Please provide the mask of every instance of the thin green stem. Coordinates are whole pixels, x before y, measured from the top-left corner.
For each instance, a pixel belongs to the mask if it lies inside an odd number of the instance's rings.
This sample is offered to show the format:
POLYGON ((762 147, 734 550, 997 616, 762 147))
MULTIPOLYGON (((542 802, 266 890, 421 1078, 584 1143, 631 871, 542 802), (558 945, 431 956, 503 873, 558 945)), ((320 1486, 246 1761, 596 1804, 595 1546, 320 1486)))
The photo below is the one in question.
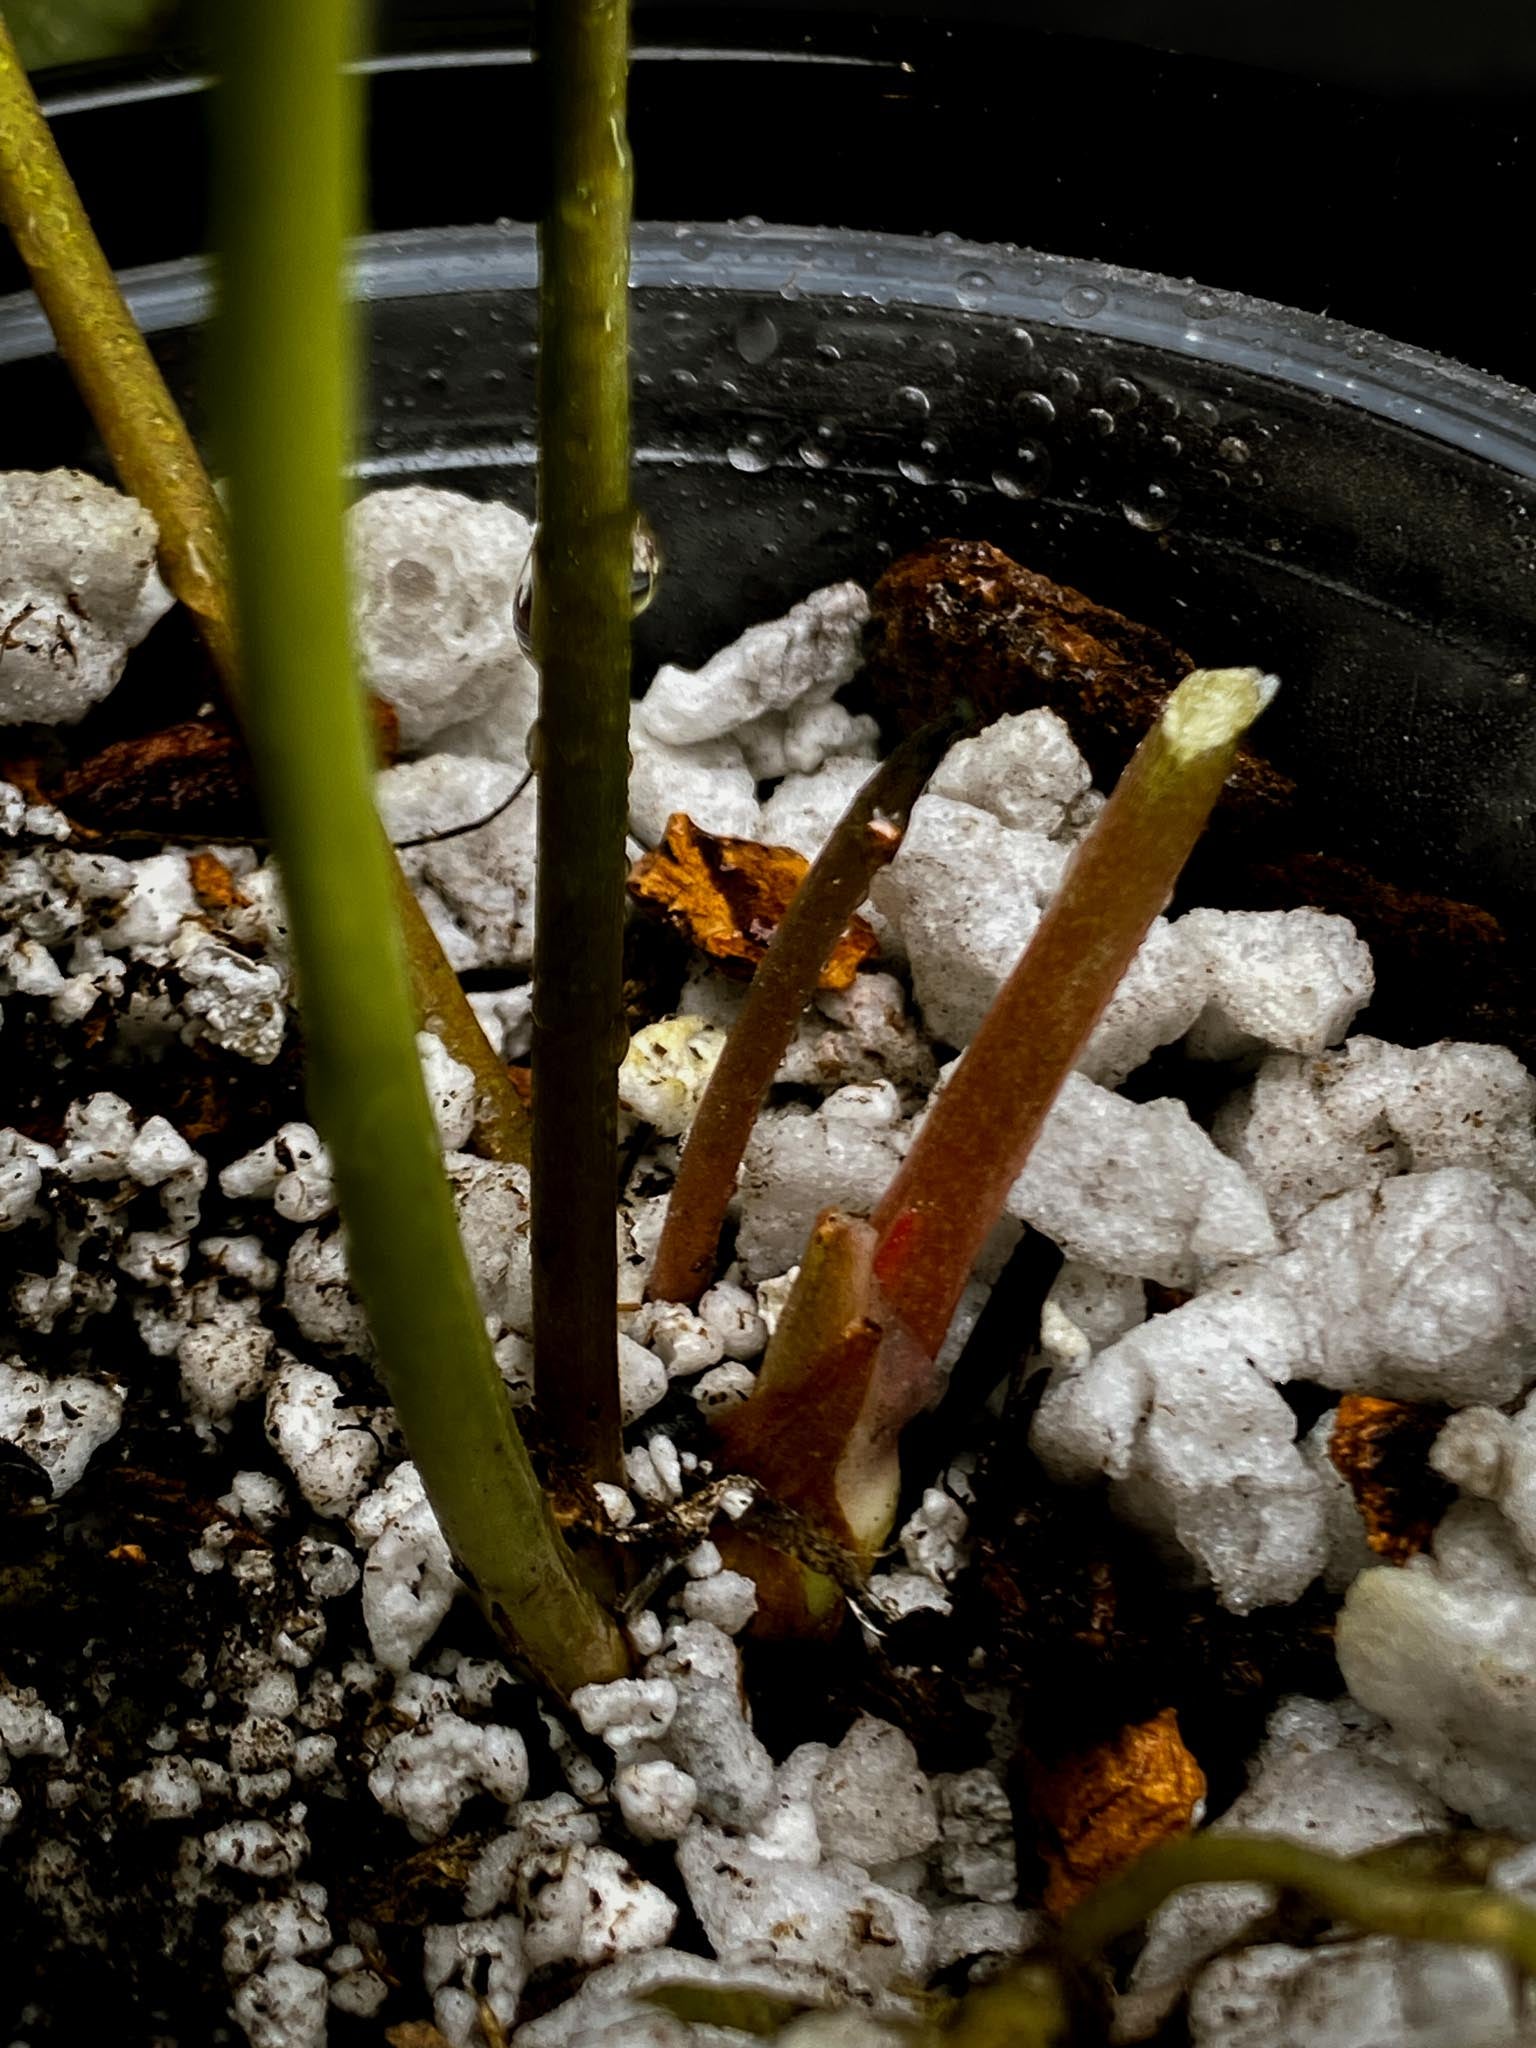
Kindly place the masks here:
POLYGON ((693 1302, 712 1277, 719 1237, 744 1152, 761 1103, 827 962, 878 872, 898 851, 913 805, 958 729, 959 718, 936 722, 904 741, 859 789, 791 900, 752 979, 745 1002, 706 1088, 682 1154, 648 1288, 653 1299, 693 1302))
MULTIPOLYGON (((159 559, 167 584, 195 618, 226 693, 237 712, 241 708, 240 667, 226 520, 206 468, 100 247, 0 14, 0 214, 25 264, 59 347, 123 486, 153 514, 159 530, 159 559)), ((412 982, 422 1018, 478 1079, 476 1148, 490 1158, 528 1163, 530 1147, 527 1113, 477 1020, 422 911, 391 854, 412 982)))
POLYGON ((1172 1893, 1192 1883, 1257 1883, 1275 1886, 1366 1932, 1489 1949, 1508 1957, 1525 1975, 1536 1974, 1536 1912, 1516 1896, 1476 1887, 1399 1875, 1375 1859, 1342 1859, 1280 1838, 1210 1833, 1182 1837, 1155 1847, 1078 1906, 1063 1925, 1063 1940, 1070 1953, 1087 1958, 1143 1924, 1172 1893))
POLYGON ((237 672, 226 533, 221 509, 192 438, 124 299, 57 148, 0 11, 0 212, 27 270, 65 360, 124 488, 152 511, 159 528, 161 566, 169 587, 193 615, 226 686, 237 672))
POLYGON ((414 1044, 416 1023, 385 841, 376 816, 365 700, 354 676, 343 533, 344 481, 353 414, 354 333, 343 268, 345 239, 357 216, 358 89, 345 67, 355 53, 357 0, 226 0, 220 179, 224 254, 220 418, 233 476, 235 567, 243 633, 243 705, 268 823, 283 872, 306 1029, 313 1110, 332 1154, 353 1275, 375 1336, 382 1373, 429 1498, 463 1571, 507 1641, 558 1691, 623 1672, 626 1660, 616 1631, 579 1583, 516 1429, 463 1253, 414 1044))
POLYGON ((633 553, 627 304, 632 173, 625 128, 629 12, 627 0, 539 0, 537 25, 551 140, 551 191, 540 239, 540 516, 534 589, 534 634, 540 669, 538 870, 532 1051, 536 1103, 533 1177, 534 1349, 540 1412, 562 1444, 598 1480, 622 1476, 616 1316, 617 1068, 625 1049, 622 1003, 633 553))
POLYGON ((1157 915, 1164 908, 1230 771, 1241 736, 1267 702, 1273 686, 1254 669, 1194 671, 1174 692, 1070 864, 1023 955, 930 1111, 872 1219, 880 1240, 874 1267, 887 1304, 929 1356, 936 1356, 969 1273, 1035 1143, 1044 1120, 1157 915))

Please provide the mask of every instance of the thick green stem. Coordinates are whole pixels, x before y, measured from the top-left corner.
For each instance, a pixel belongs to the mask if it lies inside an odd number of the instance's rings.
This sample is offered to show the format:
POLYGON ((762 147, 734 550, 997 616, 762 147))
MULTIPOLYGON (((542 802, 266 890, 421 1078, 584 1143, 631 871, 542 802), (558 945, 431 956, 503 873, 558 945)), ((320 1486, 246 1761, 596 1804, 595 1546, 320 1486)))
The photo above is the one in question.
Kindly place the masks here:
POLYGON ((356 0, 226 0, 221 172, 224 262, 220 417, 232 473, 246 719, 269 827, 282 867, 305 1018, 313 1107, 334 1163, 352 1273, 369 1314, 383 1375, 428 1495, 465 1575, 508 1642, 557 1690, 621 1674, 626 1660, 616 1631, 579 1583, 517 1432, 463 1253, 415 1048, 416 1017, 397 920, 389 854, 374 810, 372 761, 364 698, 354 675, 343 533, 344 479, 352 421, 354 336, 343 271, 345 239, 356 217, 358 90, 344 68, 355 53, 356 0))
POLYGON ((754 973, 743 1007, 707 1085, 683 1151, 648 1289, 653 1299, 693 1302, 712 1277, 719 1236, 758 1109, 836 945, 868 893, 872 878, 898 851, 912 807, 958 728, 959 719, 936 722, 903 742, 860 788, 802 881, 754 973))
POLYGON ((874 1265, 886 1302, 928 1355, 936 1356, 967 1278, 1063 1084, 1174 886, 1231 769, 1240 738, 1267 702, 1274 685, 1253 669, 1194 671, 1174 692, 1073 859, 1023 955, 934 1104, 872 1219, 880 1240, 874 1265))
MULTIPOLYGON (((0 213, 25 264, 59 347, 125 489, 149 509, 158 525, 160 565, 171 590, 194 616, 229 699, 240 710, 240 673, 226 520, 198 450, 118 287, 31 88, 0 12, 0 213)), ((479 1082, 475 1147, 491 1158, 527 1163, 530 1150, 527 1112, 488 1042, 403 874, 396 887, 412 980, 422 1018, 479 1082)))
POLYGON ((537 24, 551 143, 550 199, 540 238, 540 516, 534 588, 534 633, 540 668, 538 873, 532 1054, 536 1099, 533 1182, 534 1344, 539 1410, 567 1450, 598 1480, 617 1480, 622 1471, 616 1317, 617 1068, 626 1047, 622 1008, 633 546, 629 435, 628 288, 631 167, 625 129, 628 0, 539 0, 537 24))
POLYGON ((1208 1833, 1183 1837, 1154 1848, 1084 1901, 1066 1920, 1062 1937, 1070 1953, 1087 1958, 1144 1923, 1172 1893, 1192 1883, 1268 1884, 1295 1895, 1368 1933, 1485 1948, 1507 1956, 1525 1975, 1536 1974, 1536 1912, 1516 1896, 1476 1887, 1399 1875, 1376 1859, 1342 1859, 1280 1838, 1208 1833))

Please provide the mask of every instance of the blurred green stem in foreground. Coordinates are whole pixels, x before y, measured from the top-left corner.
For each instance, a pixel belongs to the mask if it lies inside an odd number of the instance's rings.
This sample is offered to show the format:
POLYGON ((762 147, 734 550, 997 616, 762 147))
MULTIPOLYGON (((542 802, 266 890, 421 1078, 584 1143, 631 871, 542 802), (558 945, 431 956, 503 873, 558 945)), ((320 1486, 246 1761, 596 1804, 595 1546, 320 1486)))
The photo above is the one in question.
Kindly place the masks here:
POLYGON ((416 1023, 384 837, 374 808, 372 755, 363 695, 354 673, 343 535, 345 476, 353 419, 355 335, 344 275, 344 244, 357 216, 360 154, 358 85, 343 69, 356 50, 357 0, 223 0, 219 184, 223 256, 218 419, 233 481, 234 553, 244 672, 242 702, 272 840, 282 865, 306 1035, 313 1111, 333 1159, 352 1275, 368 1312, 384 1379, 428 1495, 461 1570, 508 1645, 559 1691, 623 1674, 628 1662, 616 1629, 578 1581, 515 1425, 462 1248, 415 1046, 416 1023))
MULTIPOLYGON (((160 567, 170 589, 193 616, 232 709, 241 711, 240 664, 224 513, 191 435, 123 296, 43 115, 7 26, 12 10, 0 9, 0 218, 10 232, 53 330, 59 351, 97 428, 122 487, 152 512, 158 526, 160 567)), ((470 1147, 493 1159, 529 1162, 529 1120, 501 1061, 487 1039, 402 871, 392 857, 393 885, 421 1020, 477 1077, 476 1124, 470 1147)))

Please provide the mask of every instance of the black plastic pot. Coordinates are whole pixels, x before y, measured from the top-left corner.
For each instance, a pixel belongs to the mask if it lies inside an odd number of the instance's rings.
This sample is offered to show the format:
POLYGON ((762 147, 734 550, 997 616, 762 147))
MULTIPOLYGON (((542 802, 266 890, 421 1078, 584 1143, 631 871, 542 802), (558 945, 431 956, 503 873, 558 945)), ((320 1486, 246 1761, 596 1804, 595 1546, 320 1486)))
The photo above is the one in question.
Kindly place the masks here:
MULTIPOLYGON (((1255 660, 1278 669, 1287 685, 1265 725, 1266 745, 1307 789, 1321 839, 1406 878, 1526 916, 1536 904, 1532 817, 1536 794, 1536 398, 1415 351, 1256 302, 1071 260, 947 242, 770 228, 644 225, 636 236, 634 317, 638 491, 665 543, 669 569, 641 631, 641 660, 692 659, 829 577, 874 575, 891 555, 932 534, 979 535, 1168 632, 1206 661, 1255 660)), ((370 240, 359 253, 358 286, 368 301, 373 394, 359 469, 366 483, 418 476, 531 505, 535 250, 531 230, 506 226, 370 240)), ((0 391, 10 463, 91 462, 94 445, 33 307, 0 302, 0 391)), ((181 263, 130 278, 131 297, 179 386, 195 398, 197 333, 208 306, 202 270, 181 263)))

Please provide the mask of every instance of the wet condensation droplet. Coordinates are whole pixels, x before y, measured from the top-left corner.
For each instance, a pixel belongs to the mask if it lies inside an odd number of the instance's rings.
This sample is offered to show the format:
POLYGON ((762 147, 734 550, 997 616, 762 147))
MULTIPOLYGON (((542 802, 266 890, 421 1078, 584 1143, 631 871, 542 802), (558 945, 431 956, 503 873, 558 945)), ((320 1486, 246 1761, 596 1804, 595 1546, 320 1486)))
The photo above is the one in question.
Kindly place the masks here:
POLYGON ((770 457, 764 445, 750 437, 747 442, 734 444, 728 448, 727 459, 732 468, 743 474, 756 474, 767 470, 770 465, 770 457))
POLYGON ((1236 436, 1227 436, 1218 445, 1218 454, 1224 462, 1234 467, 1241 467, 1250 460, 1250 449, 1244 440, 1236 436))
MULTIPOLYGON (((632 616, 639 616, 651 603, 664 566, 664 556, 658 536, 646 515, 637 510, 632 527, 630 597, 632 616)), ((519 574, 513 601, 514 630, 520 648, 531 660, 534 652, 534 612, 537 544, 530 547, 519 574)), ((530 736, 528 754, 530 766, 538 767, 533 755, 534 739, 530 736)))
MULTIPOLYGON (((514 597, 514 629, 520 649, 530 659, 533 655, 533 615, 535 560, 535 547, 531 544, 517 580, 514 597)), ((530 733, 530 763, 532 737, 530 733)))
POLYGON ((931 401, 927 393, 920 387, 913 385, 898 387, 894 395, 896 405, 900 413, 909 418, 924 419, 931 413, 931 401))
POLYGON ((1186 317, 1194 321, 1210 320, 1218 317, 1225 309, 1226 301, 1219 293, 1205 289, 1197 289, 1189 294, 1184 303, 1186 317))
POLYGON ((1192 402, 1187 409, 1187 415, 1190 421, 1202 428, 1213 429, 1219 425, 1221 415, 1218 407, 1211 400, 1201 399, 1192 402))
POLYGON ((757 365, 767 361, 775 352, 779 339, 778 330, 773 320, 765 313, 754 313, 740 321, 735 331, 735 344, 738 353, 747 364, 757 365))
POLYGON ((1132 379, 1117 376, 1109 379, 1105 385, 1104 398, 1106 407, 1116 415, 1125 415, 1135 410, 1141 402, 1141 389, 1132 379))
POLYGON ((1113 416, 1106 408, 1096 407, 1088 410, 1085 416, 1086 423, 1093 432, 1102 438, 1107 438, 1114 433, 1116 424, 1113 416))
POLYGON ((544 750, 541 724, 536 718, 529 727, 524 744, 525 756, 529 769, 538 774, 542 772, 544 757, 544 750))
POLYGON ((1067 367, 1058 367, 1052 371, 1048 381, 1060 400, 1070 402, 1080 395, 1082 386, 1081 379, 1077 372, 1067 367))
POLYGON ((1173 524, 1179 509, 1178 494, 1169 486, 1159 482, 1152 482, 1143 487, 1137 496, 1122 501, 1121 508, 1126 521, 1147 533, 1164 531, 1173 524))
POLYGON ((1077 285, 1068 288, 1061 300, 1063 310, 1072 318, 1091 319, 1102 311, 1107 302, 1107 293, 1098 287, 1086 285, 1077 285))
POLYGON ((915 459, 903 457, 898 460, 897 467, 902 477, 914 484, 927 485, 934 482, 934 475, 932 470, 915 459))
POLYGON ((1022 422, 1034 425, 1050 425, 1056 417, 1056 405, 1045 392, 1036 390, 1024 390, 1016 394, 1012 404, 1012 409, 1016 418, 1022 422))
POLYGON ((1183 453, 1183 443, 1179 436, 1171 433, 1164 433, 1159 438, 1159 445, 1166 455, 1172 458, 1179 458, 1183 453))
POLYGON ((1015 326, 1010 331, 1009 337, 1019 352, 1027 354, 1034 352, 1036 347, 1035 339, 1029 328, 1022 326, 1015 326))
POLYGON ((958 363, 958 352, 954 343, 944 337, 933 344, 932 353, 935 361, 947 368, 952 368, 958 363))
POLYGON ((957 281, 957 289, 963 301, 986 297, 993 290, 994 282, 989 273, 979 270, 970 270, 961 274, 957 281))
POLYGON ((1012 461, 1005 466, 1000 466, 992 472, 992 485, 1001 495, 1013 499, 1027 499, 1039 496, 1047 484, 1050 474, 1050 459, 1044 447, 1036 441, 1022 441, 1015 450, 1012 461))
POLYGON ((637 617, 648 608, 654 597, 663 567, 663 554, 658 535, 644 512, 636 511, 631 540, 631 613, 637 617))
POLYGON ((829 416, 818 421, 813 432, 802 438, 797 451, 802 462, 814 469, 825 469, 831 466, 846 441, 846 434, 841 422, 829 416))

